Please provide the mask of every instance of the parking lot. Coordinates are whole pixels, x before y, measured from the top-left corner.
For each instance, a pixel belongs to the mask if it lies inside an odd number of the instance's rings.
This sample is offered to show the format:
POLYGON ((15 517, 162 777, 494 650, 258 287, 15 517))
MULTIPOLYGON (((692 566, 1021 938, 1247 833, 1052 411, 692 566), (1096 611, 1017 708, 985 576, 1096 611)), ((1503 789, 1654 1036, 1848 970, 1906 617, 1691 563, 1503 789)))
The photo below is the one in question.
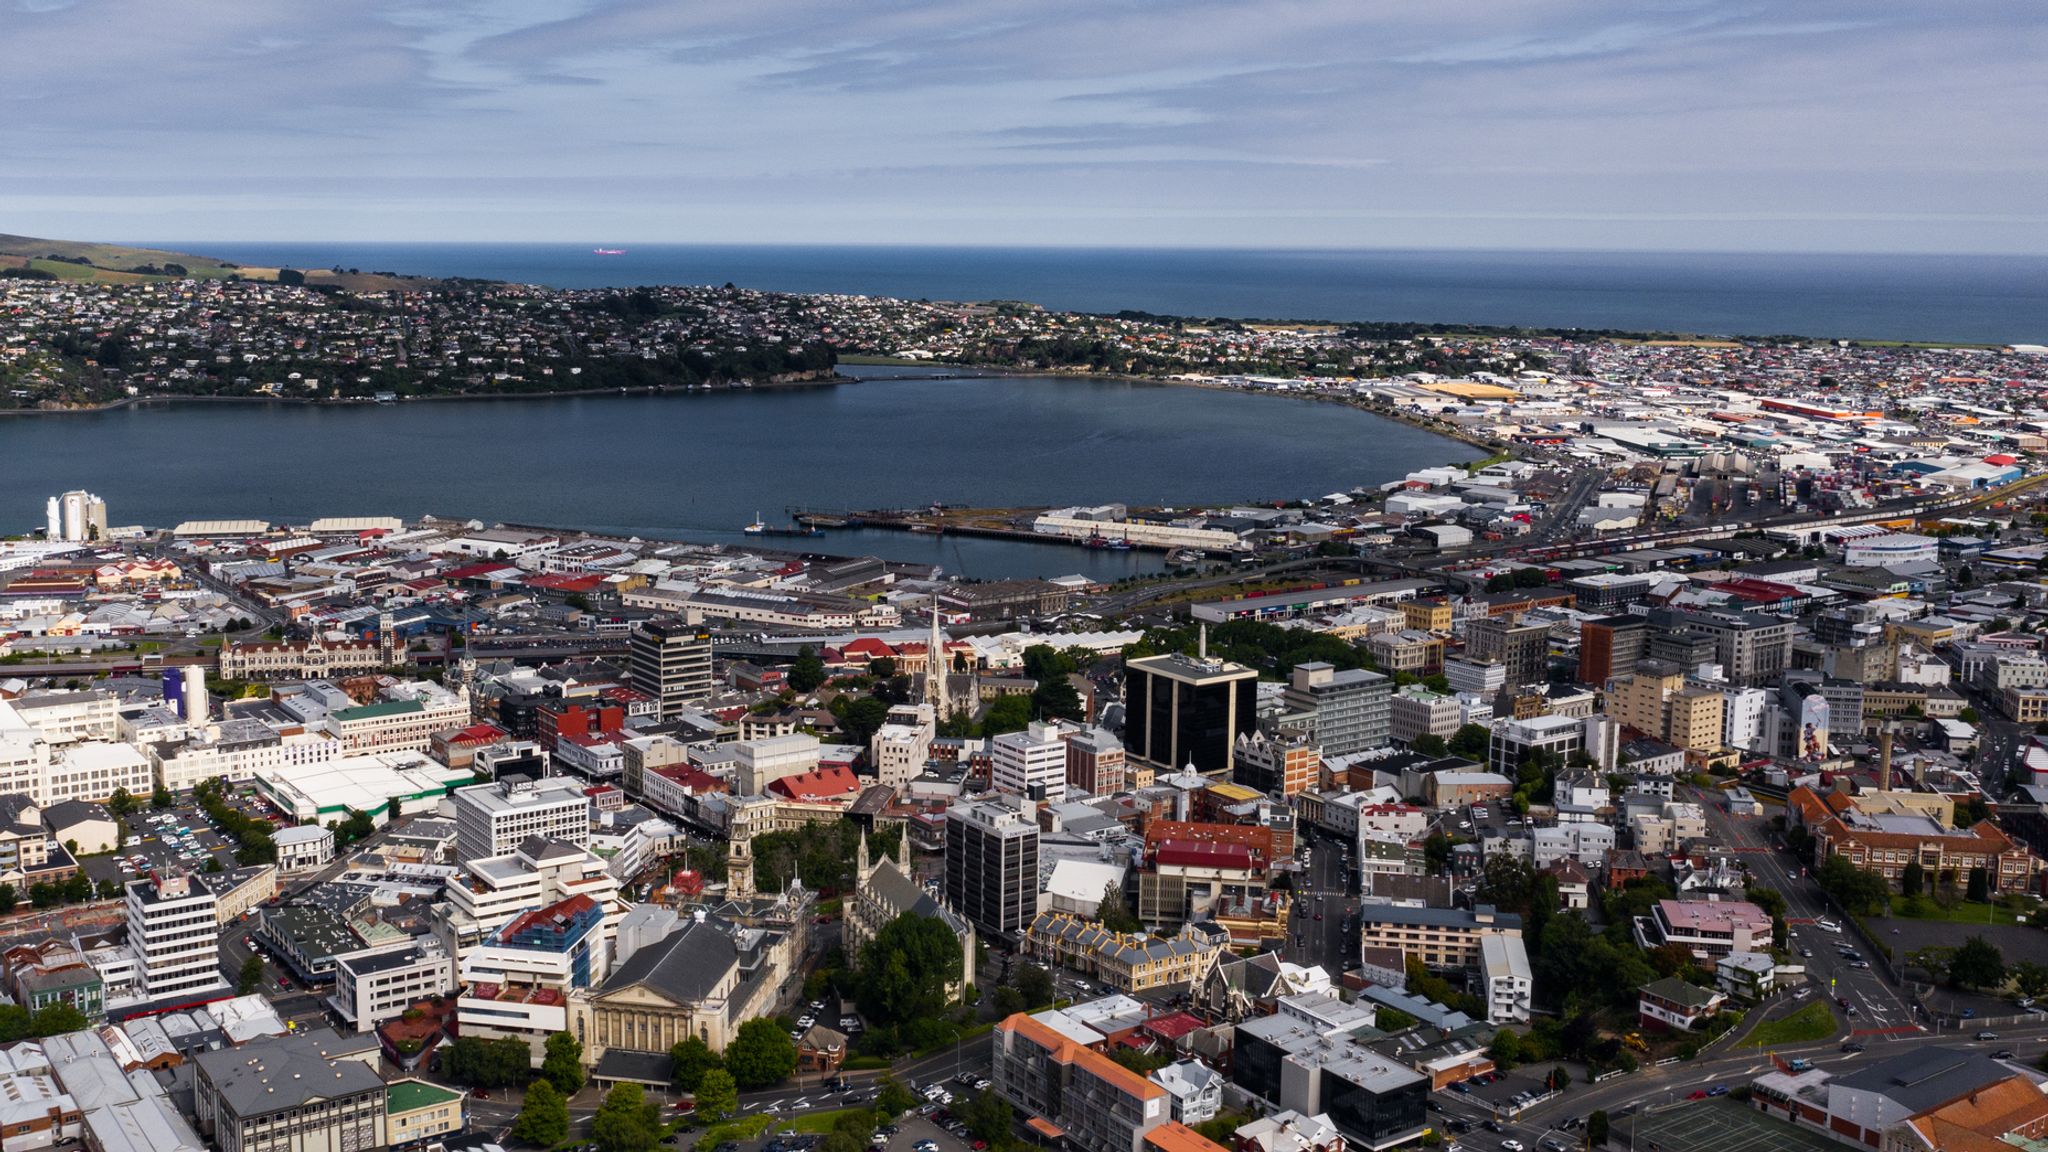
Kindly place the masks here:
POLYGON ((1821 1134, 1798 1128, 1727 1099, 1678 1104, 1637 1117, 1632 1146, 1649 1152, 1823 1152, 1840 1146, 1821 1134))

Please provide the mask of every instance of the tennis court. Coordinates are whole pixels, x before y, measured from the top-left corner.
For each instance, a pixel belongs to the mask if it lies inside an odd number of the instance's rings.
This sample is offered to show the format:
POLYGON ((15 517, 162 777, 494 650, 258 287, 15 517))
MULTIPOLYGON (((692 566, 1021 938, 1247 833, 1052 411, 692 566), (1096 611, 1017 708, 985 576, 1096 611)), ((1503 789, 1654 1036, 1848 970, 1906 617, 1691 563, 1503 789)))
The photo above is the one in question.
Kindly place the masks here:
POLYGON ((1839 1152, 1839 1145, 1822 1135, 1763 1114, 1732 1100, 1686 1101, 1637 1117, 1633 1147, 1639 1152, 1839 1152))

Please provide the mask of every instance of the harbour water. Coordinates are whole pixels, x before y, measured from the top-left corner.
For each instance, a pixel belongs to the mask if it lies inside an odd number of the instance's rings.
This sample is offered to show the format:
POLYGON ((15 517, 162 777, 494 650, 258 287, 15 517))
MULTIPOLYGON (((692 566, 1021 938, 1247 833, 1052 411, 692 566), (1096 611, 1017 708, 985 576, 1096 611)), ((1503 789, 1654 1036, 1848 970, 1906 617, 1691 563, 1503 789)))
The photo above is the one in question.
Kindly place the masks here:
POLYGON ((913 299, 1023 300, 1058 309, 1109 312, 1128 309, 1183 316, 1478 324, 1981 343, 2048 343, 2048 257, 2035 256, 1438 250, 1137 250, 819 246, 640 245, 609 236, 584 245, 156 242, 258 266, 345 267, 438 276, 466 276, 563 287, 651 284, 722 284, 783 291, 853 293, 913 299), (626 249, 621 255, 598 255, 598 246, 626 249))
POLYGON ((1169 386, 1061 377, 928 378, 937 370, 860 368, 862 382, 817 389, 414 403, 333 407, 199 402, 0 421, 0 493, 13 531, 39 526, 45 496, 84 487, 106 498, 112 523, 167 526, 189 518, 243 517, 297 523, 332 515, 452 516, 935 563, 950 573, 980 578, 1081 573, 1104 580, 1160 567, 1160 554, 873 530, 831 531, 816 539, 747 537, 741 530, 759 512, 768 523, 786 522, 790 506, 868 508, 947 504, 998 507, 1124 502, 1149 506, 1312 497, 1400 477, 1415 468, 1475 457, 1475 449, 1352 408, 1303 400, 1169 386))

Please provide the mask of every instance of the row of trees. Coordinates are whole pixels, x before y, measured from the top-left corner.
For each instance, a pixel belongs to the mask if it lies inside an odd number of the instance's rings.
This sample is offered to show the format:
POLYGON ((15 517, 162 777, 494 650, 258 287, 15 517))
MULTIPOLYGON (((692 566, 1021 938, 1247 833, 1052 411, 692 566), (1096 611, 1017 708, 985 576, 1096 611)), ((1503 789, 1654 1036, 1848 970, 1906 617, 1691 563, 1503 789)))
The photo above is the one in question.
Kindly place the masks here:
POLYGON ((249 816, 226 802, 226 782, 218 777, 201 781, 193 790, 194 798, 216 826, 237 843, 235 858, 239 865, 246 866, 276 863, 277 850, 272 837, 272 826, 268 821, 249 816))

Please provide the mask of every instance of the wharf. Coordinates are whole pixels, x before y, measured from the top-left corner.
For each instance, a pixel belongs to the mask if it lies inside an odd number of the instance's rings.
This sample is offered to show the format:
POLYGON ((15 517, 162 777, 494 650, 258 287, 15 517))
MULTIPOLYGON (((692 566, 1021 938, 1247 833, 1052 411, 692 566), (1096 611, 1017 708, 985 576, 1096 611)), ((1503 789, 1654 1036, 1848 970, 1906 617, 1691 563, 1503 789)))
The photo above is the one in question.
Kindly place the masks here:
POLYGON ((936 505, 925 508, 906 509, 834 510, 804 508, 789 508, 791 519, 800 526, 819 529, 866 528, 890 530, 929 535, 959 535, 1095 549, 1171 552, 1179 550, 1172 546, 1130 542, 1109 537, 1080 538, 1043 534, 1025 526, 1049 508, 978 509, 936 505))

